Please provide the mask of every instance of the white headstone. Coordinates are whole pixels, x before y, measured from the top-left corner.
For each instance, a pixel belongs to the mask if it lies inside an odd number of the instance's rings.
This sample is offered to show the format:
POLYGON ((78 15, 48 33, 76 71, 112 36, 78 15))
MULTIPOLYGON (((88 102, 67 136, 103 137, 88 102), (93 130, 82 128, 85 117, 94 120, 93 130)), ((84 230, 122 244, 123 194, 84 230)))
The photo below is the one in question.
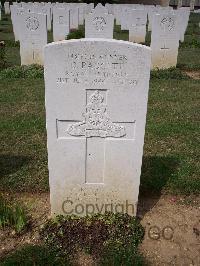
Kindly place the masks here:
POLYGON ((100 3, 95 7, 96 8, 92 11, 94 12, 95 11, 101 13, 108 14, 108 9, 100 3))
POLYGON ((108 4, 108 2, 105 6, 108 11, 109 14, 113 14, 114 16, 114 9, 113 11, 114 7, 113 9, 113 4, 108 4))
POLYGON ((4 10, 6 15, 10 14, 10 7, 9 2, 5 2, 4 5, 4 10))
POLYGON ((178 51, 180 35, 179 30, 178 16, 174 14, 171 12, 168 13, 160 15, 159 14, 155 15, 153 19, 151 39, 152 59, 152 68, 167 68, 176 66, 177 62, 178 51))
POLYGON ((91 4, 87 4, 86 9, 86 14, 87 14, 91 13, 94 8, 94 3, 89 3, 91 4))
POLYGON ((70 10, 70 30, 78 29, 79 25, 79 8, 75 6, 76 7, 72 7, 71 5, 70 10))
POLYGON ((144 10, 132 10, 130 14, 131 16, 131 20, 132 20, 130 25, 129 26, 129 41, 139 43, 145 43, 146 32, 147 16, 147 12, 144 10))
POLYGON ((195 6, 195 0, 190 0, 190 10, 193 11, 195 6))
POLYGON ((83 25, 84 23, 85 16, 86 12, 87 4, 85 3, 80 3, 79 5, 78 3, 79 15, 79 25, 83 25))
POLYGON ((85 25, 85 38, 106 38, 111 39, 113 38, 114 24, 114 16, 111 14, 106 13, 108 14, 103 13, 100 11, 95 9, 94 12, 87 15, 86 14, 85 25))
POLYGON ((13 29, 14 34, 15 38, 15 41, 20 41, 20 34, 22 33, 21 26, 21 20, 25 11, 23 8, 20 8, 16 5, 11 5, 10 7, 11 13, 11 17, 13 29))
POLYGON ((178 3, 177 8, 183 7, 182 6, 182 0, 178 0, 178 3))
POLYGON ((114 16, 116 20, 116 25, 121 25, 121 19, 120 21, 121 17, 122 9, 120 4, 113 4, 113 8, 114 16))
POLYGON ((46 21, 47 19, 45 14, 28 13, 24 13, 21 22, 20 46, 20 50, 21 62, 22 65, 36 64, 40 64, 43 65, 43 51, 44 47, 47 43, 47 23, 46 21))
POLYGON ((42 6, 41 3, 37 4, 39 5, 34 6, 33 11, 34 13, 38 13, 45 14, 47 17, 47 30, 50 31, 51 31, 51 4, 49 3, 44 3, 42 6))
POLYGON ((54 8, 53 11, 53 39, 54 41, 58 41, 65 40, 67 35, 69 34, 69 9, 61 8, 54 8))
POLYGON ((174 11, 175 15, 177 13, 178 18, 179 22, 179 26, 180 40, 182 42, 184 42, 184 37, 188 24, 190 13, 190 8, 188 7, 182 7, 174 11))
POLYGON ((84 215, 89 203, 94 212, 105 212, 105 204, 123 205, 125 209, 128 202, 130 208, 125 211, 132 215, 136 214, 136 209, 138 198, 143 149, 150 71, 150 48, 140 45, 122 41, 101 39, 81 39, 48 44, 45 49, 45 63, 46 117, 48 148, 48 158, 50 187, 51 211, 52 215, 72 213, 84 215), (81 206, 84 210, 79 211, 81 206))

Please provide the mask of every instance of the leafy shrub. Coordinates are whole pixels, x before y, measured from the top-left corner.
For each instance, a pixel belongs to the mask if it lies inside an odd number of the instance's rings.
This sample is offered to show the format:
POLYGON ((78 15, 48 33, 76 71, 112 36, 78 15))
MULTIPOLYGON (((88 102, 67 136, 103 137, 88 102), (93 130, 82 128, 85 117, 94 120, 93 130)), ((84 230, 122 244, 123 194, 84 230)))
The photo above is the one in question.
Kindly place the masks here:
POLYGON ((151 73, 151 78, 154 79, 162 79, 166 80, 171 79, 176 79, 181 80, 186 79, 190 79, 190 77, 188 76, 179 69, 174 67, 166 69, 164 69, 152 70, 151 73))
POLYGON ((27 224, 27 217, 26 217, 24 209, 17 204, 13 205, 10 204, 4 200, 2 196, 0 198, 0 228, 5 229, 6 227, 10 227, 14 228, 17 233, 21 232, 25 227, 27 224))
POLYGON ((81 217, 73 216, 58 216, 54 219, 48 221, 41 230, 40 234, 42 239, 48 247, 53 249, 59 256, 73 259, 77 251, 80 251, 91 254, 100 264, 111 265, 142 265, 138 262, 141 261, 141 256, 138 252, 138 246, 141 242, 144 234, 144 230, 135 217, 132 217, 126 214, 120 214, 106 213, 105 215, 97 214, 90 216, 81 217))
POLYGON ((16 251, 12 254, 3 259, 1 263, 0 262, 1 266, 19 266, 17 265, 26 266, 35 266, 33 265, 41 266, 46 265, 50 266, 61 265, 65 266, 69 265, 66 260, 64 261, 60 258, 57 257, 55 253, 42 246, 26 245, 20 249, 16 251))
POLYGON ((74 39, 80 39, 85 37, 85 33, 83 29, 78 29, 80 30, 76 30, 69 33, 67 37, 67 40, 74 39))
POLYGON ((27 66, 16 66, 2 70, 1 72, 0 70, 0 79, 9 78, 43 78, 44 74, 44 71, 42 66, 36 65, 31 65, 27 66))
POLYGON ((0 43, 0 70, 5 68, 6 64, 6 56, 5 47, 5 43, 6 42, 2 41, 0 43))

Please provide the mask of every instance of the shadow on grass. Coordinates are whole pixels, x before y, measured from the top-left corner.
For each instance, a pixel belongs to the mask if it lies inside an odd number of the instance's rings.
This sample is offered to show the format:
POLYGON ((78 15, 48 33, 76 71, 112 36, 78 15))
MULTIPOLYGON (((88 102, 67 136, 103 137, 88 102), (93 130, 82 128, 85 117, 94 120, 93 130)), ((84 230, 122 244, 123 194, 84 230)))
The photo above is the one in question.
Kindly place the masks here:
POLYGON ((144 156, 143 159, 141 174, 141 180, 139 197, 138 206, 138 212, 139 216, 142 215, 142 216, 147 212, 156 204, 159 199, 161 195, 161 193, 167 184, 168 180, 172 178, 174 176, 179 165, 179 161, 178 159, 174 157, 156 156, 144 156))
POLYGON ((3 154, 1 155, 0 156, 0 178, 1 178, 9 174, 14 173, 20 169, 23 165, 28 163, 29 162, 31 158, 29 157, 24 156, 8 155, 3 154))

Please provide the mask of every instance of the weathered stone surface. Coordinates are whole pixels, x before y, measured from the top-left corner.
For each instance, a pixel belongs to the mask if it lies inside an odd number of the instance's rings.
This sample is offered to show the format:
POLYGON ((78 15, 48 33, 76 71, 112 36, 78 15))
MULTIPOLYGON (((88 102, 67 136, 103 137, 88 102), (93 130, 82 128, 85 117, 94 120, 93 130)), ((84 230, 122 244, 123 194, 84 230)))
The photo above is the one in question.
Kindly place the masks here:
POLYGON ((86 14, 85 25, 85 37, 88 38, 106 38, 111 39, 113 38, 114 24, 114 17, 112 14, 104 13, 98 9, 96 11, 96 9, 93 11, 94 12, 87 15, 86 14))
POLYGON ((69 34, 69 9, 61 8, 54 8, 53 11, 53 37, 54 41, 58 41, 65 40, 67 35, 69 34))
POLYGON ((172 67, 177 65, 177 61, 178 51, 180 34, 179 29, 179 25, 178 16, 174 14, 171 12, 160 15, 158 14, 154 15, 153 21, 151 38, 152 60, 152 68, 159 68, 159 69, 172 67))
POLYGON ((146 32, 147 16, 147 12, 144 10, 132 10, 130 14, 131 20, 130 18, 129 33, 129 41, 139 43, 145 43, 146 32))
POLYGON ((70 30, 78 29, 79 23, 79 9, 78 7, 73 5, 74 4, 70 4, 70 30))
POLYGON ((10 14, 10 6, 9 2, 5 2, 4 4, 4 8, 5 14, 8 14, 6 15, 10 14))
POLYGON ((47 30, 46 15, 42 14, 30 13, 26 13, 26 12, 22 15, 21 24, 20 45, 20 49, 21 63, 22 65, 35 64, 39 64, 43 65, 43 51, 44 47, 47 43, 47 30))
POLYGON ((46 117, 48 148, 48 158, 50 187, 51 209, 52 215, 73 213, 84 216, 89 205, 93 212, 105 212, 106 209, 114 212, 122 211, 122 206, 125 211, 132 215, 136 213, 139 189, 143 149, 150 71, 150 48, 140 45, 122 41, 101 39, 83 39, 77 40, 64 41, 47 45, 45 49, 45 63, 46 117), (105 204, 109 206, 113 205, 114 209, 107 209, 105 204))

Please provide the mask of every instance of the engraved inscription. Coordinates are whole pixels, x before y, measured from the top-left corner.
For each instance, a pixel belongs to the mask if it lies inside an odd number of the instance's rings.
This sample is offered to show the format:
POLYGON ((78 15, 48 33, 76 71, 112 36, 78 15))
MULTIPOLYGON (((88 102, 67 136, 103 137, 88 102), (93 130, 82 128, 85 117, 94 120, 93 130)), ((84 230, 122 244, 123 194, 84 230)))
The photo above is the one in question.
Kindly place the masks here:
POLYGON ((95 17, 93 21, 93 25, 94 25, 96 30, 98 31, 102 31, 105 27, 106 26, 106 22, 104 18, 102 17, 95 17))
POLYGON ((170 17, 164 17, 161 21, 161 23, 160 24, 162 29, 166 30, 168 29, 170 31, 174 29, 175 25, 175 24, 174 20, 170 17))
POLYGON ((38 29, 39 25, 39 22, 37 18, 35 17, 30 17, 26 19, 26 26, 30 31, 34 31, 38 29))
POLYGON ((104 103, 104 97, 100 94, 98 90, 91 95, 89 99, 89 103, 86 106, 86 110, 84 114, 83 115, 85 118, 83 122, 72 124, 68 127, 67 131, 70 135, 74 136, 97 137, 105 138, 106 137, 113 137, 117 138, 122 137, 126 135, 125 127, 122 126, 115 123, 112 123, 108 115, 106 110, 107 108, 105 104, 104 103))
MULTIPOLYGON (((66 58, 67 64, 64 74, 65 75, 61 77, 57 77, 56 82, 59 83, 69 83, 84 84, 88 86, 92 86, 96 84, 104 84, 108 81, 114 84, 125 85, 123 84, 134 86, 138 85, 138 80, 139 66, 135 70, 137 76, 133 79, 132 75, 128 74, 127 67, 128 60, 127 55, 118 53, 118 51, 111 53, 107 53, 109 54, 103 53, 98 55, 93 53, 89 54, 83 52, 82 54, 73 52, 68 54, 66 58)), ((143 62, 141 60, 141 66, 143 66, 143 62)))
POLYGON ((64 17, 63 16, 59 16, 59 24, 64 24, 64 17))

